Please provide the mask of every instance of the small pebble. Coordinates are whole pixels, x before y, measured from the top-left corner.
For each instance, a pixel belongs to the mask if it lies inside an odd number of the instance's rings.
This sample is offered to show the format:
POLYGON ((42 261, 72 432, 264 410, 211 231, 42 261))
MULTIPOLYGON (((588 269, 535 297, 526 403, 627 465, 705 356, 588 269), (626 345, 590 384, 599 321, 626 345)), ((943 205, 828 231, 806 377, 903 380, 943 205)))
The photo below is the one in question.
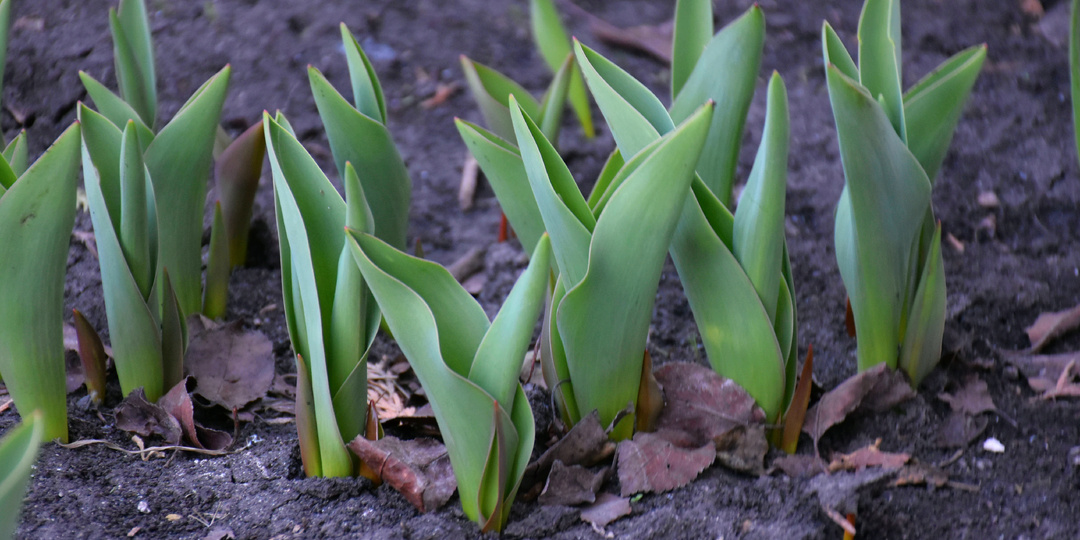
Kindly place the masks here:
POLYGON ((1070 449, 1068 453, 1068 460, 1070 464, 1074 467, 1080 468, 1080 446, 1075 446, 1070 449))
POLYGON ((1005 453, 1005 446, 997 439, 992 437, 983 442, 983 449, 988 452, 999 453, 1005 453))
POLYGON ((142 513, 149 513, 150 509, 148 503, 144 500, 140 500, 137 505, 137 510, 142 513))
POLYGON ((993 467, 993 462, 988 459, 979 459, 975 461, 975 465, 976 469, 982 471, 990 469, 993 467))

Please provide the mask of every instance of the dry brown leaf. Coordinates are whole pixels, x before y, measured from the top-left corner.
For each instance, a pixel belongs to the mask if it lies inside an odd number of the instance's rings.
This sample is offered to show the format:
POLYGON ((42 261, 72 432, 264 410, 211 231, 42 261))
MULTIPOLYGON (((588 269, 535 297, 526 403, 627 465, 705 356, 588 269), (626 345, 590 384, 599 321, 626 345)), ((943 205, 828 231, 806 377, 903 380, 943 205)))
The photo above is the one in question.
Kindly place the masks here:
POLYGON ((690 446, 699 447, 718 438, 737 426, 760 425, 765 422, 765 414, 750 395, 736 383, 719 375, 712 370, 701 365, 682 362, 670 362, 655 371, 654 375, 663 388, 667 403, 657 422, 658 429, 683 431, 691 437, 690 446))
POLYGON ((899 469, 910 460, 910 455, 905 453, 889 453, 880 451, 881 438, 879 438, 872 444, 848 454, 837 453, 827 468, 830 473, 843 470, 853 470, 860 471, 872 467, 876 467, 884 469, 899 469))
POLYGON ((194 409, 190 394, 191 377, 187 377, 178 383, 158 400, 158 405, 178 421, 183 430, 184 434, 192 445, 197 448, 211 450, 223 450, 232 444, 232 438, 230 434, 203 426, 194 420, 194 409))
POLYGON ((601 493, 597 499, 597 501, 581 512, 581 519, 589 523, 595 527, 602 528, 621 517, 628 515, 632 512, 628 498, 620 497, 610 493, 601 493))
POLYGON ((457 486, 445 446, 437 440, 426 438, 402 440, 389 436, 374 442, 359 436, 346 445, 386 483, 398 491, 421 512, 432 511, 442 506, 453 494, 457 486))
POLYGON ((265 396, 274 379, 274 363, 273 344, 265 335, 256 330, 244 330, 239 321, 222 325, 217 324, 202 317, 189 319, 188 326, 191 337, 185 357, 186 372, 198 381, 194 392, 205 398, 230 410, 242 408, 249 403, 265 396))
POLYGON ((1080 304, 1070 309, 1054 312, 1041 313, 1032 325, 1025 329, 1031 344, 1028 352, 1038 352, 1053 339, 1080 326, 1080 304))
POLYGON ((769 444, 765 434, 764 426, 758 425, 756 426, 737 426, 719 437, 715 440, 716 456, 716 461, 730 469, 752 475, 760 475, 764 473, 764 458, 769 449, 769 444))
POLYGON ((613 454, 615 447, 608 437, 600 423, 598 414, 595 410, 579 421, 567 434, 548 449, 534 462, 529 464, 525 470, 521 486, 522 498, 526 500, 537 497, 539 488, 557 460, 568 466, 574 465, 591 466, 607 459, 613 454))
POLYGON ((116 427, 121 430, 137 434, 143 437, 149 437, 153 435, 161 436, 168 444, 173 445, 179 444, 183 431, 179 421, 161 407, 151 403, 146 399, 144 391, 141 387, 135 390, 124 399, 118 407, 116 413, 116 427))
POLYGON ((621 487, 621 494, 625 497, 636 493, 653 492, 662 492, 684 486, 693 480, 714 461, 716 454, 715 446, 711 441, 696 449, 689 449, 676 446, 658 434, 650 433, 637 433, 632 440, 625 440, 618 444, 616 463, 621 487))
POLYGON ((989 393, 988 385, 975 374, 971 374, 965 380, 962 386, 951 394, 947 393, 939 393, 938 398, 949 404, 953 411, 972 416, 985 412, 996 412, 997 409, 989 393))
POLYGON ((1028 383, 1032 390, 1039 393, 1041 398, 1048 399, 1060 397, 1080 397, 1080 352, 1071 352, 1054 355, 1025 355, 1017 354, 1007 355, 1008 360, 1019 368, 1028 379, 1028 383))
POLYGON ((538 498, 538 502, 543 505, 560 505, 571 506, 586 503, 592 503, 596 501, 596 496, 607 475, 607 469, 602 470, 595 473, 586 468, 579 465, 566 466, 560 461, 556 460, 552 466, 543 490, 538 498))
POLYGON ((839 517, 837 524, 842 526, 846 524, 854 531, 853 527, 844 520, 843 516, 850 514, 857 514, 859 492, 863 489, 885 483, 897 473, 895 469, 870 468, 855 472, 848 472, 844 471, 833 474, 820 474, 809 480, 807 491, 817 495, 822 510, 835 521, 839 517))
POLYGON ((788 476, 793 477, 811 477, 826 471, 827 464, 819 457, 808 455, 785 455, 775 459, 772 463, 772 467, 778 469, 788 476))
POLYGON ((821 436, 831 427, 841 422, 852 412, 858 409, 865 409, 878 412, 886 410, 915 396, 903 372, 889 369, 886 364, 880 364, 848 379, 832 390, 828 392, 808 411, 803 431, 812 437, 816 447, 821 436))
POLYGON ((937 446, 944 448, 962 448, 967 446, 981 435, 988 425, 989 418, 973 416, 954 411, 946 419, 937 433, 935 442, 937 446))
POLYGON ((907 465, 900 469, 893 483, 894 486, 917 485, 927 485, 940 488, 946 485, 949 481, 948 473, 936 467, 927 464, 917 463, 913 464, 907 465))

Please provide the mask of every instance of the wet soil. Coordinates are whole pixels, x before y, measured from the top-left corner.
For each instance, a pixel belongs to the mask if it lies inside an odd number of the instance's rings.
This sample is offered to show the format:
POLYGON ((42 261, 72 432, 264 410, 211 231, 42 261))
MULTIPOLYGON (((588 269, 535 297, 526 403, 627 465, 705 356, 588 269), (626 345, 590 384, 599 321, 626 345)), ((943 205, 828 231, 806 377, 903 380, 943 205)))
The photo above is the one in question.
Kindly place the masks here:
MULTIPOLYGON (((1080 445, 1080 401, 1039 402, 999 352, 1028 346, 1023 329, 1039 314, 1080 303, 1080 191, 1068 96, 1066 0, 1044 0, 1042 18, 1024 11, 1019 0, 910 0, 904 3, 904 79, 908 86, 948 56, 969 45, 986 42, 990 53, 934 189, 935 213, 957 244, 943 247, 949 291, 945 358, 912 400, 887 413, 858 415, 820 441, 822 455, 858 449, 880 438, 882 450, 908 453, 925 463, 941 463, 952 480, 975 489, 877 486, 858 496, 859 538, 1080 538, 1080 469, 1069 450, 1080 445), (973 374, 985 379, 1002 417, 993 415, 984 434, 957 456, 933 443, 949 411, 937 396, 946 385, 973 374), (986 453, 980 445, 987 436, 1004 442, 1004 454, 986 453), (982 191, 995 191, 1001 206, 986 209, 976 199, 982 191)), ((294 2, 283 0, 150 0, 163 117, 170 118, 192 91, 228 62, 234 70, 222 123, 235 134, 258 120, 263 109, 285 111, 303 142, 329 171, 329 149, 306 81, 305 64, 317 66, 341 89, 349 85, 337 25, 345 21, 371 56, 387 94, 390 126, 415 183, 409 233, 432 259, 448 264, 471 248, 495 242, 499 211, 490 189, 481 186, 474 209, 461 212, 456 194, 465 150, 451 122, 454 116, 480 121, 473 102, 463 91, 431 110, 419 106, 442 83, 464 85, 458 54, 494 66, 539 94, 550 77, 531 44, 525 0, 294 2)), ((479 530, 463 516, 455 499, 434 514, 420 514, 395 491, 356 479, 304 479, 300 473, 294 426, 255 420, 240 427, 240 451, 221 458, 182 453, 145 461, 97 445, 70 451, 47 443, 33 477, 17 535, 26 538, 422 538, 473 538, 479 530)), ((758 95, 750 114, 739 173, 745 177, 761 134, 764 76, 777 69, 789 88, 792 128, 787 227, 799 309, 800 351, 814 343, 816 381, 828 390, 855 372, 854 342, 843 332, 844 293, 833 254, 832 215, 843 179, 823 74, 819 37, 822 20, 828 20, 852 47, 861 1, 818 2, 761 0, 768 28, 758 95)), ((505 536, 515 538, 825 538, 843 534, 821 510, 808 481, 779 475, 754 478, 713 467, 687 487, 634 500, 633 514, 595 532, 572 508, 516 503, 505 536)), ((110 85, 114 79, 106 0, 16 2, 0 120, 7 138, 25 127, 36 156, 73 120, 76 101, 86 98, 76 74, 82 69, 110 85)), ((274 343, 280 373, 293 371, 281 305, 275 226, 268 174, 257 200, 251 260, 231 278, 229 317, 266 332, 274 343)), ((670 265, 663 277, 650 345, 654 361, 704 361, 690 310, 670 265)), ((81 242, 72 241, 65 301, 103 331, 106 327, 97 262, 81 242)), ((578 0, 577 4, 619 26, 659 23, 670 18, 674 3, 660 0, 578 0)), ((596 140, 585 140, 576 126, 566 128, 560 145, 577 179, 594 178, 614 143, 603 125, 596 140)), ((599 44, 581 19, 570 22, 571 31, 664 96, 668 69, 649 57, 599 44)), ((493 313, 521 267, 518 246, 512 242, 489 248, 481 302, 493 313)), ((100 414, 77 409, 78 391, 71 396, 71 438, 103 438, 132 448, 129 437, 113 427, 117 390, 100 414)), ((717 20, 724 24, 750 6, 750 0, 718 4, 717 20)), ((1080 348, 1075 335, 1051 347, 1050 353, 1080 348)), ((0 432, 18 420, 10 409, 0 415, 0 432)), ((80 212, 76 229, 90 231, 89 215, 80 212)), ((814 453, 805 437, 799 452, 814 453)))

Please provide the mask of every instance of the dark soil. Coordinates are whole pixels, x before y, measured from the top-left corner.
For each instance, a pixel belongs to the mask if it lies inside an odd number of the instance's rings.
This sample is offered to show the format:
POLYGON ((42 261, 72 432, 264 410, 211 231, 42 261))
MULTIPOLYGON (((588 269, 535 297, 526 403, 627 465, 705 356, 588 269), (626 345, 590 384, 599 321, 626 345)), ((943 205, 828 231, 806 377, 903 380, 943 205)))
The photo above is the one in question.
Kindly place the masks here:
MULTIPOLYGON (((937 396, 947 384, 974 373, 986 380, 998 408, 1017 425, 995 416, 982 436, 945 468, 951 478, 977 490, 873 487, 859 495, 857 524, 862 538, 1080 538, 1080 468, 1067 456, 1080 442, 1080 401, 1039 402, 999 351, 1028 346, 1023 329, 1039 314, 1080 303, 1080 225, 1080 190, 1068 99, 1066 0, 1044 0, 1044 18, 1024 13, 1019 0, 910 0, 904 4, 904 81, 910 85, 942 60, 969 45, 986 42, 990 53, 933 192, 936 215, 964 248, 944 247, 949 293, 945 360, 920 388, 918 397, 886 414, 858 415, 822 439, 821 454, 852 451, 881 438, 882 450, 908 453, 925 463, 943 463, 954 454, 933 444, 949 409, 937 396), (1002 201, 996 210, 977 205, 977 194, 993 190, 1002 201), (1005 454, 984 453, 980 443, 990 435, 1005 443, 1005 454), (991 230, 979 225, 989 216, 997 221, 991 230)), ((494 243, 500 211, 488 187, 481 188, 475 209, 462 213, 456 192, 465 150, 451 121, 454 116, 480 120, 472 99, 463 91, 430 111, 419 106, 440 82, 465 84, 457 62, 459 53, 498 68, 539 94, 549 77, 529 38, 526 0, 295 2, 284 0, 149 0, 160 84, 161 117, 169 118, 198 86, 227 62, 235 69, 222 123, 235 134, 258 120, 263 110, 283 109, 311 152, 330 170, 329 153, 303 67, 317 65, 340 89, 349 86, 337 25, 344 20, 371 56, 387 94, 391 127, 415 183, 410 232, 432 259, 448 264, 471 248, 494 243)), ((69 450, 48 443, 41 453, 18 532, 24 538, 199 538, 229 531, 238 538, 453 538, 477 536, 478 528, 463 517, 456 499, 439 511, 422 516, 395 491, 355 479, 303 479, 293 425, 255 421, 241 426, 239 453, 213 458, 183 453, 146 461, 98 446, 69 450)), ((787 227, 798 300, 800 349, 814 343, 816 380, 827 389, 855 373, 855 343, 843 332, 844 293, 832 250, 833 211, 843 180, 822 67, 819 37, 822 20, 828 20, 852 47, 861 1, 811 2, 760 0, 769 24, 760 83, 774 68, 785 78, 790 94, 792 127, 787 227)), ((77 101, 86 98, 76 73, 82 69, 111 85, 114 79, 106 0, 16 2, 3 98, 2 126, 8 139, 24 127, 36 156, 73 120, 77 101)), ((688 487, 633 501, 633 514, 608 526, 606 532, 625 538, 839 538, 842 533, 823 513, 807 481, 778 475, 753 478, 713 467, 688 487)), ((294 371, 282 315, 275 227, 268 174, 257 200, 252 265, 233 274, 228 317, 262 329, 274 342, 280 373, 294 371)), ((689 307, 670 268, 663 278, 650 347, 655 361, 704 361, 689 307)), ((509 537, 595 538, 599 535, 571 509, 518 502, 505 533, 509 537)), ((97 261, 78 241, 72 243, 66 300, 101 330, 106 328, 97 261)), ((673 2, 657 0, 578 0, 580 6, 620 26, 662 22, 671 16, 673 2)), ((614 143, 603 125, 596 140, 584 141, 577 126, 564 129, 561 145, 575 177, 593 179, 614 143)), ((598 44, 582 20, 569 25, 578 36, 665 96, 667 68, 647 57, 598 44)), ((493 313, 520 267, 515 243, 489 248, 482 302, 493 313)), ((101 438, 132 447, 129 437, 112 426, 118 390, 99 414, 77 409, 78 391, 71 396, 71 439, 101 438)), ((765 105, 760 91, 750 116, 740 170, 744 178, 759 140, 765 105)), ((750 0, 719 4, 718 22, 726 23, 751 5, 750 0)), ((1076 335, 1052 347, 1051 353, 1080 348, 1076 335)), ((0 414, 0 432, 18 420, 11 410, 0 414)), ((89 231, 89 216, 81 212, 75 228, 89 231)), ((805 437, 800 452, 814 452, 805 437)))

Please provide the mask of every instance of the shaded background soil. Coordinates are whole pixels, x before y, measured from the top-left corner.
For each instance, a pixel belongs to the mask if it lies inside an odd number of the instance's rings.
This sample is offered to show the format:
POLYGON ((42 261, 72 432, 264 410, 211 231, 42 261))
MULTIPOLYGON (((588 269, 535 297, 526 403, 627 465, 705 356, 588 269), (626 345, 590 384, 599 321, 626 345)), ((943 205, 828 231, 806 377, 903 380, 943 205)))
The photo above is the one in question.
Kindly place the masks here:
MULTIPOLYGON (((998 408, 1017 425, 993 416, 985 433, 945 469, 952 479, 979 489, 872 488, 858 497, 860 538, 1080 538, 1080 466, 1069 450, 1080 445, 1080 402, 1039 402, 999 352, 1028 346, 1023 330, 1040 312, 1061 309, 1080 302, 1079 183, 1069 114, 1066 0, 1045 0, 1042 18, 1022 10, 1020 0, 909 0, 903 4, 905 87, 966 45, 986 42, 990 52, 933 193, 936 215, 964 248, 944 247, 949 293, 945 361, 921 386, 918 397, 889 413, 857 416, 822 439, 821 453, 848 452, 881 438, 883 450, 909 453, 926 463, 941 463, 954 456, 933 444, 949 409, 936 395, 949 383, 974 373, 986 380, 998 408), (991 435, 1005 443, 1005 454, 984 453, 980 442, 991 435), (1002 204, 989 210, 975 201, 981 191, 995 191, 1002 204)), ((385 87, 392 131, 414 179, 411 233, 432 259, 447 264, 471 249, 495 241, 499 212, 490 190, 482 186, 474 210, 458 210, 457 189, 465 150, 452 124, 453 116, 479 121, 473 101, 464 91, 431 110, 418 106, 441 83, 465 84, 457 62, 459 53, 497 68, 539 94, 550 78, 530 40, 526 0, 295 2, 284 0, 148 0, 158 60, 160 116, 168 119, 201 83, 228 62, 235 68, 222 122, 234 135, 258 120, 263 109, 285 111, 301 139, 330 172, 330 152, 309 90, 304 66, 316 65, 341 89, 349 86, 337 25, 345 21, 370 56, 385 87)), ((302 479, 293 424, 275 425, 257 419, 241 428, 242 452, 216 458, 184 454, 146 461, 97 446, 68 451, 50 443, 42 450, 18 533, 27 538, 145 538, 200 538, 230 531, 237 538, 449 538, 477 536, 477 527, 463 517, 456 499, 438 512, 421 516, 397 492, 356 479, 302 479)), ((822 67, 819 38, 822 20, 828 20, 852 47, 861 0, 826 2, 760 0, 768 25, 760 83, 775 68, 789 86, 792 128, 787 227, 799 309, 800 350, 815 344, 815 379, 827 389, 854 373, 854 341, 843 332, 844 293, 832 251, 832 214, 843 180, 822 67)), ((110 85, 114 80, 106 1, 16 1, 0 119, 7 138, 25 127, 36 156, 74 119, 76 101, 86 98, 76 73, 82 69, 110 85)), ((821 511, 806 481, 778 475, 752 478, 713 467, 688 487, 634 501, 632 515, 608 526, 606 532, 625 538, 838 538, 842 533, 821 511)), ((282 312, 272 199, 266 175, 258 198, 251 261, 231 278, 229 317, 262 330, 273 340, 280 373, 294 371, 282 312)), ((705 361, 691 314, 670 264, 662 282, 650 347, 655 361, 705 361)), ((595 538, 598 534, 571 508, 518 503, 505 533, 509 537, 595 538)), ((97 262, 81 242, 72 241, 66 300, 103 332, 106 328, 97 262)), ((579 6, 621 27, 669 20, 674 2, 655 0, 577 0, 579 6)), ((577 179, 593 179, 614 143, 603 125, 596 140, 584 141, 577 126, 564 129, 560 147, 577 179)), ((664 96, 669 71, 651 58, 598 44, 582 20, 574 20, 570 30, 664 96)), ((513 242, 488 249, 482 304, 492 313, 522 267, 513 242)), ((117 391, 100 414, 77 411, 72 395, 71 439, 102 438, 131 446, 127 436, 113 427, 117 391)), ((759 91, 748 121, 739 174, 748 172, 764 118, 764 93, 759 91)), ((724 1, 716 6, 718 22, 724 24, 752 5, 749 0, 724 1)), ((1080 349, 1080 336, 1053 345, 1051 352, 1080 349)), ((18 420, 10 409, 0 415, 0 432, 18 420)), ((89 214, 79 213, 76 230, 90 230, 89 214)), ((814 452, 804 437, 801 453, 814 452)))

